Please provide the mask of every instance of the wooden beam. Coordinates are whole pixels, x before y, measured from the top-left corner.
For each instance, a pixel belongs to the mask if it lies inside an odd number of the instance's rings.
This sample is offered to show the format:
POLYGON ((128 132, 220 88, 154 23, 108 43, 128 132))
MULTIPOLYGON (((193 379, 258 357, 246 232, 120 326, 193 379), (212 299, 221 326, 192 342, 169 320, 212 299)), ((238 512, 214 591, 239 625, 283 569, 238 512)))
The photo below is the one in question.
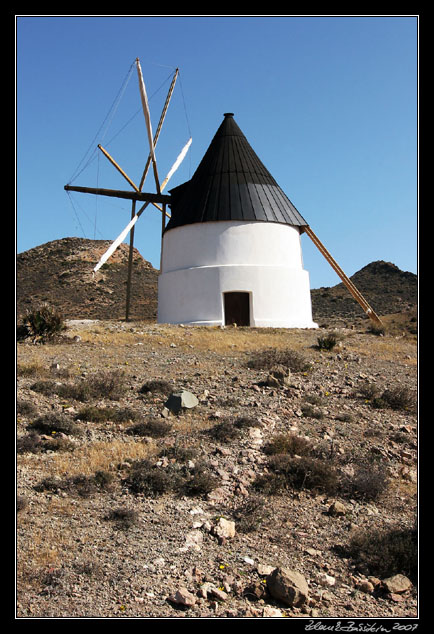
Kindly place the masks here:
POLYGON ((315 245, 333 268, 353 297, 358 302, 365 312, 374 323, 383 327, 384 324, 366 300, 352 282, 346 275, 322 243, 309 226, 305 226, 303 229, 305 233, 309 236, 315 245))
POLYGON ((170 203, 171 199, 171 195, 149 193, 132 191, 131 192, 127 191, 99 188, 83 187, 79 186, 65 185, 64 188, 67 191, 71 191, 83 193, 88 193, 97 195, 101 195, 145 202, 170 203))
POLYGON ((121 174, 134 189, 138 192, 140 191, 138 187, 135 184, 128 176, 124 171, 104 148, 99 144, 98 143, 98 147, 108 159, 121 174))

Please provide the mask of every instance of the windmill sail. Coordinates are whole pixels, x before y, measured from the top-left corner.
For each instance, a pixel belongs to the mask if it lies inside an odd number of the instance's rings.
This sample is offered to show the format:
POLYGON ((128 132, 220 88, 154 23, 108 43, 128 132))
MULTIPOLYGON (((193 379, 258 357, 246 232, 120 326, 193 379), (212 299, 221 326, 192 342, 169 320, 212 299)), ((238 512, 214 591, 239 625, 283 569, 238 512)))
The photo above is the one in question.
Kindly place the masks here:
POLYGON ((136 62, 139 81, 139 85, 142 104, 142 106, 145 118, 149 144, 154 173, 154 176, 158 193, 160 190, 160 188, 157 170, 153 139, 152 128, 147 95, 144 81, 140 64, 138 57, 136 62))
POLYGON ((108 250, 103 254, 98 263, 93 270, 94 272, 98 271, 101 267, 109 258, 123 241, 135 224, 139 218, 139 214, 136 214, 116 239, 110 246, 108 250))
MULTIPOLYGON (((106 251, 100 259, 96 266, 94 267, 93 272, 97 272, 123 241, 134 226, 138 219, 149 203, 145 203, 136 215, 132 218, 128 224, 106 251)), ((161 190, 163 190, 184 159, 192 142, 191 136, 190 138, 181 151, 173 165, 169 171, 161 186, 161 190)))

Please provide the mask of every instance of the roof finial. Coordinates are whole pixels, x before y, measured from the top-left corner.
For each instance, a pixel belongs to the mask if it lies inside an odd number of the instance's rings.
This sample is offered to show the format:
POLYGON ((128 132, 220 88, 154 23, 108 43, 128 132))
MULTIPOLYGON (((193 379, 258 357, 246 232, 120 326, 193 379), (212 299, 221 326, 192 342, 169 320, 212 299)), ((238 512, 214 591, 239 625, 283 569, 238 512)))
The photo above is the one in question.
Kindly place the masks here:
POLYGON ((234 113, 224 113, 224 117, 233 117, 234 115, 234 113))

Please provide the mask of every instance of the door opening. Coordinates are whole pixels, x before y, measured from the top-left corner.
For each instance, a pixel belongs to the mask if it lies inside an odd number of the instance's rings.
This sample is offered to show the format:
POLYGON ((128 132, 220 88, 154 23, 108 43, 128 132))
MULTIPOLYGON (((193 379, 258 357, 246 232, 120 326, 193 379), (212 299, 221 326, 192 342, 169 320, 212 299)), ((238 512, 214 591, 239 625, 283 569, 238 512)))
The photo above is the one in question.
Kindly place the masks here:
POLYGON ((225 325, 230 325, 235 324, 238 326, 250 326, 250 293, 246 292, 226 292, 224 295, 224 309, 225 325))

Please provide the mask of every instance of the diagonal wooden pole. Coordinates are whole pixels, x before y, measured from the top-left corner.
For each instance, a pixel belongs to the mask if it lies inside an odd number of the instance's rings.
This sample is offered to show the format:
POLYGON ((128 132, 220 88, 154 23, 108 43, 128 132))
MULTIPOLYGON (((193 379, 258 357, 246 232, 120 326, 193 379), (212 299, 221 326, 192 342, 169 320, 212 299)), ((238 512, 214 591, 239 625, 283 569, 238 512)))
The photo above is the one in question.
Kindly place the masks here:
POLYGON ((303 230, 310 238, 338 275, 346 287, 372 321, 383 328, 384 324, 366 300, 337 263, 309 226, 304 226, 303 230))

